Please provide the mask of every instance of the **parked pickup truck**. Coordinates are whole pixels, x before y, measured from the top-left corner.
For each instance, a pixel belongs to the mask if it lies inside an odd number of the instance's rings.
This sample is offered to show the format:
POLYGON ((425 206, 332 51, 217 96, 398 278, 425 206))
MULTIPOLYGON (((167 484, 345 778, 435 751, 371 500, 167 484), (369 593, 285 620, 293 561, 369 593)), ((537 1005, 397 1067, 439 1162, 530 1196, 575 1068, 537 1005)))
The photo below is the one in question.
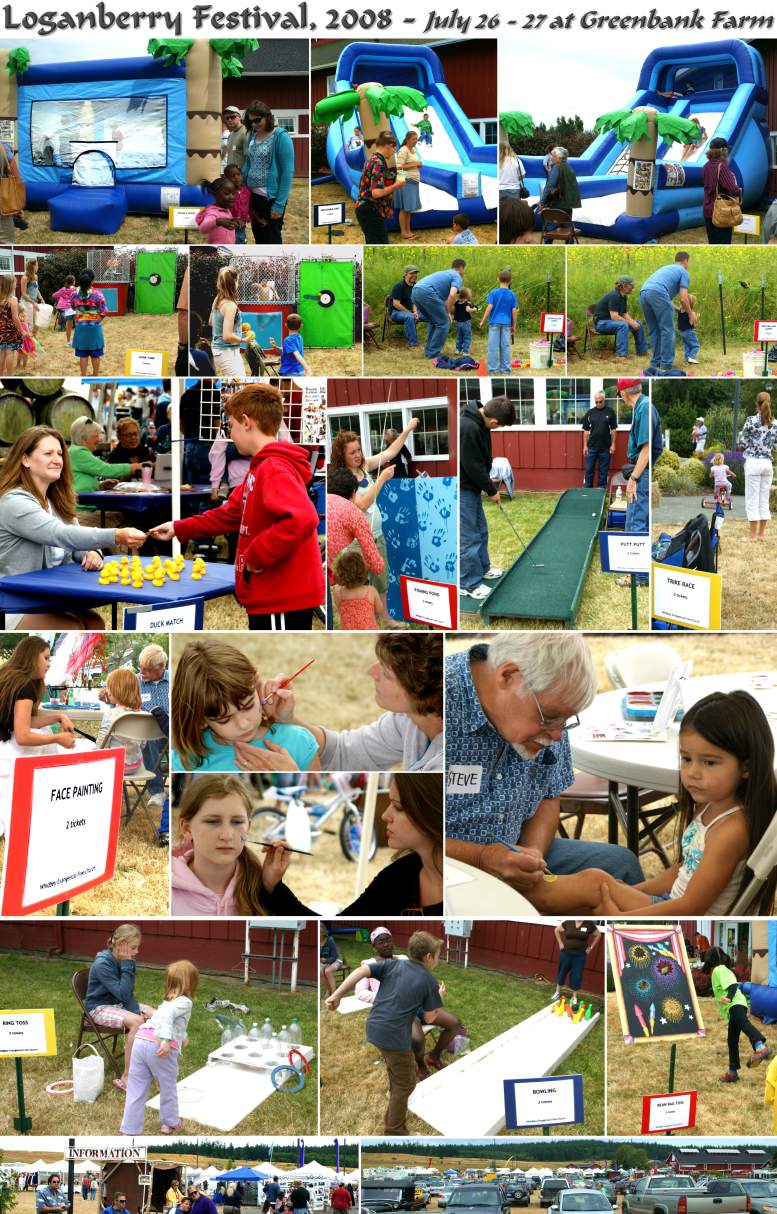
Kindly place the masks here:
POLYGON ((745 1193, 734 1195, 717 1195, 699 1189, 690 1176, 646 1176, 637 1181, 634 1193, 623 1195, 623 1214, 750 1214, 750 1198, 745 1193))

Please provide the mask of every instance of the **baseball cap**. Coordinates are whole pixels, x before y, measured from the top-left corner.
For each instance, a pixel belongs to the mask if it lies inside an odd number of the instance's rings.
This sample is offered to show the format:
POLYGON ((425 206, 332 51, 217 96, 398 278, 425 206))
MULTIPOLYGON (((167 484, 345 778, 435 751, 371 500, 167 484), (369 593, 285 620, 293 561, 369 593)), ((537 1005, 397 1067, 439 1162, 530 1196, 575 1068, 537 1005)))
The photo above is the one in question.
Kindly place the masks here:
POLYGON ((378 938, 385 935, 390 936, 392 935, 389 929, 384 926, 379 926, 372 931, 370 935, 370 942, 375 943, 378 938))
POLYGON ((404 274, 413 273, 418 273, 420 272, 417 266, 411 264, 405 266, 403 272, 404 274))
POLYGON ((240 115, 243 113, 240 108, 234 105, 231 105, 224 108, 222 112, 225 114, 228 113, 232 113, 240 115))
POLYGON ((619 391, 636 388, 641 388, 642 384, 641 379, 627 378, 622 378, 617 380, 617 391, 619 391))
POLYGON ((635 285, 635 279, 629 275, 625 274, 617 277, 615 281, 615 286, 624 285, 635 285))

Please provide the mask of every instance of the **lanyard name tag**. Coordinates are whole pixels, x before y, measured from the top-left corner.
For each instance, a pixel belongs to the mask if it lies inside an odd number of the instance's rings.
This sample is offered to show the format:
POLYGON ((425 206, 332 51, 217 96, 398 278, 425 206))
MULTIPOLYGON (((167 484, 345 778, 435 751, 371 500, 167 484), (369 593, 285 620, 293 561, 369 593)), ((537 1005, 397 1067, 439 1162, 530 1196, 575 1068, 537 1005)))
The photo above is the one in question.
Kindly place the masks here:
POLYGON ((479 766, 453 765, 448 768, 447 793, 460 795, 477 794, 481 791, 482 774, 483 768, 479 766))

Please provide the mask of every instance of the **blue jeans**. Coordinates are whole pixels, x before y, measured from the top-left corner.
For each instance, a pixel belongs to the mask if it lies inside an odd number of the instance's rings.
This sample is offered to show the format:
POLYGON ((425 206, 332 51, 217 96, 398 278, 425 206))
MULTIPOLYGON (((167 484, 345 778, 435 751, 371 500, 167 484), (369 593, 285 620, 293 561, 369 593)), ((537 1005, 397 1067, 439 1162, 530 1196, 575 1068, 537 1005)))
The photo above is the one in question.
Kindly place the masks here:
POLYGON ((510 346, 511 328, 510 324, 488 324, 487 359, 489 374, 511 374, 511 350, 510 346))
POLYGON ((235 244, 247 244, 247 239, 245 226, 235 229, 235 244))
POLYGON ((557 986, 567 985, 574 991, 579 990, 583 979, 586 959, 586 952, 565 949, 561 949, 559 953, 559 961, 556 978, 557 986))
POLYGON ((593 487, 595 467, 598 460, 598 487, 606 487, 608 478, 611 457, 609 448, 602 450, 588 450, 585 456, 585 464, 584 487, 593 487))
POLYGON ((442 350, 447 339, 451 321, 450 315, 442 299, 433 289, 417 284, 412 291, 412 301, 419 313, 427 321, 427 335, 424 350, 424 355, 428 360, 437 357, 442 350))
MULTIPOLYGON (((625 523, 624 529, 626 533, 646 535, 649 529, 649 476, 646 468, 637 482, 637 491, 635 500, 627 504, 625 523)), ((648 574, 639 574, 636 575, 638 584, 648 584, 648 574)))
POLYGON ((637 884, 645 879, 638 859, 629 849, 619 845, 571 839, 554 838, 545 856, 548 866, 552 872, 559 875, 577 873, 587 868, 600 868, 608 873, 614 878, 630 885, 637 884))
POLYGON ((157 772, 147 786, 147 792, 152 796, 161 794, 164 790, 164 783, 162 777, 158 774, 157 767, 164 744, 162 739, 148 741, 142 745, 143 761, 147 770, 157 772))
POLYGON ((416 321, 411 311, 400 311, 394 308, 389 315, 391 320, 404 326, 406 340, 409 348, 414 348, 418 346, 418 341, 416 321))
POLYGON ((675 340, 675 313, 670 300, 663 293, 642 289, 639 297, 648 331, 652 365, 660 370, 669 370, 674 364, 675 340))
POLYGON ((465 353, 469 353, 471 348, 472 340, 472 322, 468 320, 456 322, 456 352, 465 353))
POLYGON ((595 321, 596 332, 602 334, 615 334, 615 349, 617 357, 627 357, 629 352, 628 343, 629 333, 633 332, 634 336, 636 353, 641 356, 647 354, 647 343, 642 325, 632 331, 626 321, 620 320, 605 319, 595 321))
POLYGON ((694 328, 688 329, 679 329, 678 333, 684 348, 685 360, 696 359, 700 349, 700 344, 698 336, 694 328))
POLYGON ((460 489, 460 584, 463 590, 471 591, 481 584, 484 575, 490 567, 490 560, 488 550, 488 528, 480 493, 469 490, 460 489))

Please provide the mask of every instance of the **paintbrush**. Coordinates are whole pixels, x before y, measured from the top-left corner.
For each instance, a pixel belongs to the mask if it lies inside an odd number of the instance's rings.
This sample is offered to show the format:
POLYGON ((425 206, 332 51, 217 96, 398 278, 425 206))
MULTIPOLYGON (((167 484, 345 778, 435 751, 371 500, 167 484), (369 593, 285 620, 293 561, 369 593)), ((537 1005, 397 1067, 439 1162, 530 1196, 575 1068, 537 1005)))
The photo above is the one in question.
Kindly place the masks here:
POLYGON ((315 657, 307 662, 293 674, 282 681, 275 690, 270 694, 266 700, 260 701, 264 704, 268 704, 279 690, 284 689, 297 677, 317 660, 315 657))

